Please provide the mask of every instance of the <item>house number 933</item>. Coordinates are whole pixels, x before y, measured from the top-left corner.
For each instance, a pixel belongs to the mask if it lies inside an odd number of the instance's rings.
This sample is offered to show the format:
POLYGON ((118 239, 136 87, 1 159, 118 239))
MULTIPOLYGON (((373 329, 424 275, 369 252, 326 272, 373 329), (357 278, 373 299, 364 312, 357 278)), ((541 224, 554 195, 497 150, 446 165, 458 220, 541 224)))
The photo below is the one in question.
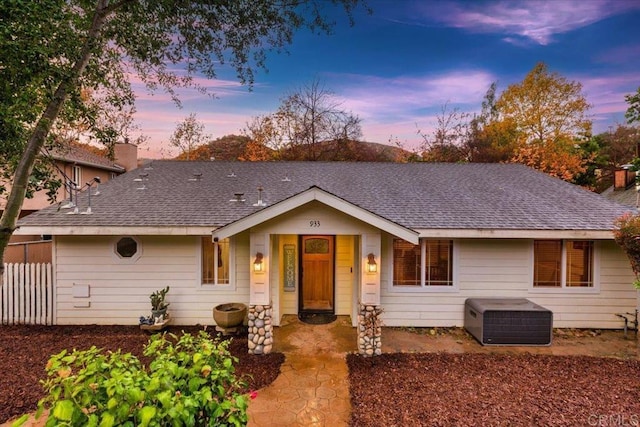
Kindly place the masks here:
POLYGON ((317 228, 321 226, 321 224, 319 220, 310 220, 309 223, 309 227, 312 228, 317 228))

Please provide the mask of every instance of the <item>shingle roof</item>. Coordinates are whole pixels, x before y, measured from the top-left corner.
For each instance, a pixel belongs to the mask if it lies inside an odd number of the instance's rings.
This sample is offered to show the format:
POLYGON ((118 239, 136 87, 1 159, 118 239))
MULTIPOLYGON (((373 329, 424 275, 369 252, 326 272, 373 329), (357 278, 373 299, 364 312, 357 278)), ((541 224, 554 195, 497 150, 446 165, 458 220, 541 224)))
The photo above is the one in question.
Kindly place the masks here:
POLYGON ((635 186, 622 190, 614 190, 613 185, 603 192, 602 191, 601 195, 610 200, 623 205, 627 206, 634 207, 638 206, 639 198, 639 194, 635 187, 635 186))
POLYGON ((56 160, 84 165, 121 173, 125 171, 124 167, 117 164, 106 157, 94 153, 75 145, 71 145, 63 148, 55 148, 50 150, 51 157, 56 160))
MULTIPOLYGON (((35 213, 20 221, 21 226, 101 226, 106 227, 129 226, 203 226, 220 227, 245 217, 263 208, 253 206, 258 197, 257 187, 263 187, 263 199, 270 206, 315 186, 379 216, 411 229, 491 229, 514 230, 612 230, 614 219, 630 210, 596 194, 520 165, 512 164, 368 163, 328 162, 200 162, 154 161, 151 168, 141 168, 119 176, 100 187, 100 195, 92 197, 92 215, 68 215, 56 205, 35 213), (235 193, 243 193, 246 202, 230 202, 235 193), (140 174, 147 174, 140 182, 140 174)), ((80 197, 80 211, 87 207, 87 194, 80 197)))

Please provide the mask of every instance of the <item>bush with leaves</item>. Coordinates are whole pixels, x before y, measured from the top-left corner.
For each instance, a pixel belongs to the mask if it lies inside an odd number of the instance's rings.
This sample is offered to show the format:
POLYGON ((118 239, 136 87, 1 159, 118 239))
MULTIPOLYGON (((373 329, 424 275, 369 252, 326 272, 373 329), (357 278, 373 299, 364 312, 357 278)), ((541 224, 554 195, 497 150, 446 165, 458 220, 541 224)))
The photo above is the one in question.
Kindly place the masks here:
MULTIPOLYGON (((153 358, 147 370, 138 359, 129 353, 113 352, 105 353, 93 346, 90 350, 69 352, 65 350, 51 358, 46 366, 47 378, 43 384, 48 395, 40 401, 36 418, 40 417, 45 408, 50 410, 45 426, 244 426, 247 422, 248 397, 240 392, 244 384, 235 377, 233 364, 238 361, 228 351, 228 341, 212 340, 206 332, 202 331, 196 336, 184 333, 180 338, 172 334, 157 334, 152 336, 144 351, 144 355, 153 358)), ((16 425, 21 425, 28 419, 24 415, 16 425)))
POLYGON ((630 261, 632 269, 636 276, 636 280, 633 285, 640 290, 640 215, 636 215, 626 214, 616 220, 615 224, 616 228, 614 232, 614 238, 616 242, 624 251, 627 255, 630 261))

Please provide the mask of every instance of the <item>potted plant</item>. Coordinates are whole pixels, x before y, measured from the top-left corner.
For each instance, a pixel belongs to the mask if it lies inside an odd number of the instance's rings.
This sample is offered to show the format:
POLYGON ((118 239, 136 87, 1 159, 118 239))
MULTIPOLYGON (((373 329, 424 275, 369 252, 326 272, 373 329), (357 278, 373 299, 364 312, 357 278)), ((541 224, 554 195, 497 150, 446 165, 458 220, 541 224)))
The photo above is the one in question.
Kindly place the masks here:
POLYGON ((166 288, 153 292, 150 296, 151 303, 152 307, 152 319, 160 318, 160 320, 164 320, 166 316, 167 308, 169 304, 165 300, 166 295, 169 291, 170 287, 168 285, 166 288))

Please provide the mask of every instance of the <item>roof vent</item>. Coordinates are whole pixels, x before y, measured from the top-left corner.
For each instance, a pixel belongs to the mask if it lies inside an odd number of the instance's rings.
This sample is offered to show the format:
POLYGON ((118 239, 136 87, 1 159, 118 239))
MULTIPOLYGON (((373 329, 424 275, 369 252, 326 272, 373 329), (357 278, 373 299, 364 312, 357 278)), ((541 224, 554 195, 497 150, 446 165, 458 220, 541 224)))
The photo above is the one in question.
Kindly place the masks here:
POLYGON ((264 190, 262 186, 260 186, 257 188, 258 192, 258 202, 252 205, 258 207, 264 207, 268 205, 262 200, 262 194, 263 190, 264 190))
POLYGON ((232 178, 238 176, 234 173, 233 169, 228 176, 227 174, 227 177, 232 178))
POLYGON ((78 190, 76 184, 71 180, 67 180, 64 187, 68 189, 70 198, 69 199, 64 205, 60 206, 60 209, 65 209, 76 208, 77 206, 75 202, 77 195, 78 190))
POLYGON ((244 194, 245 193, 234 193, 235 199, 230 199, 230 202, 244 202, 247 200, 243 198, 244 194))
POLYGON ((288 176, 287 174, 285 177, 280 180, 283 182, 290 182, 291 180, 288 176))
POLYGON ((202 173, 194 173, 192 178, 189 179, 189 181, 201 181, 202 175, 202 173))
MULTIPOLYGON (((88 206, 86 210, 80 213, 83 214, 92 214, 91 199, 92 190, 92 186, 94 183, 98 186, 101 182, 101 178, 96 176, 90 181, 85 184, 88 188, 87 192, 88 196, 88 206)), ((99 190, 98 192, 93 195, 95 195, 99 194, 99 190)))
POLYGON ((137 182, 141 182, 143 183, 141 187, 138 187, 135 189, 140 190, 145 190, 147 189, 146 184, 144 184, 145 181, 149 181, 148 180, 149 173, 140 173, 138 178, 136 178, 132 181, 137 182))

